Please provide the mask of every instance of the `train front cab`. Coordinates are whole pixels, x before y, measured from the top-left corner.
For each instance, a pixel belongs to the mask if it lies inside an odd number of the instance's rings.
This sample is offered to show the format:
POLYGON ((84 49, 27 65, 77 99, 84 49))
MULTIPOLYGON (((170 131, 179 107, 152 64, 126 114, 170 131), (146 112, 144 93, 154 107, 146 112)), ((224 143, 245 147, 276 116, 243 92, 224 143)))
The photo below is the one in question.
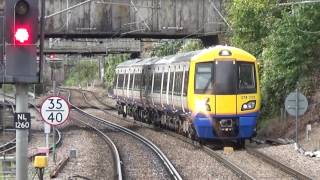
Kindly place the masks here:
POLYGON ((189 80, 190 84, 188 91, 188 105, 192 112, 193 125, 199 139, 206 140, 232 140, 243 141, 252 137, 256 134, 256 128, 257 118, 259 114, 260 106, 260 94, 258 73, 256 60, 253 56, 242 50, 228 47, 226 50, 224 46, 218 46, 192 59, 190 70, 191 75, 189 80), (226 55, 221 55, 222 51, 227 51, 226 55))

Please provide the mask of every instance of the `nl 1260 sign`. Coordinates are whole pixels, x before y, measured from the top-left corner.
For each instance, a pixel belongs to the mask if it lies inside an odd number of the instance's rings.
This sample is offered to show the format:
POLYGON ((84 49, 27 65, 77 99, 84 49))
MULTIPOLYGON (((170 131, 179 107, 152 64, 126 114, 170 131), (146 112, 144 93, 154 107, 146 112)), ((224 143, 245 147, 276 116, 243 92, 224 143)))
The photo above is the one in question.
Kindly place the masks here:
POLYGON ((66 100, 61 97, 57 96, 50 96, 52 97, 48 97, 43 103, 41 107, 41 114, 44 121, 51 125, 56 126, 64 123, 68 118, 70 111, 69 105, 66 100))
POLYGON ((31 125, 31 118, 30 113, 15 113, 14 116, 14 123, 15 129, 30 129, 31 125))

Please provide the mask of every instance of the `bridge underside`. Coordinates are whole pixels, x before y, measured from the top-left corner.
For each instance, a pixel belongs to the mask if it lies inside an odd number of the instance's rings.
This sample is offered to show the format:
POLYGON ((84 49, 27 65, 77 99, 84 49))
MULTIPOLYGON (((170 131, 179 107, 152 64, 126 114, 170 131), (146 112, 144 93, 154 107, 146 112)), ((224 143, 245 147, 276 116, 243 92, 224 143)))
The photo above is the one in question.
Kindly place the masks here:
POLYGON ((120 0, 66 0, 46 0, 46 15, 45 38, 63 38, 67 39, 78 38, 132 38, 139 39, 143 38, 164 39, 199 38, 206 42, 216 42, 218 34, 224 31, 224 23, 221 13, 223 13, 223 0, 120 0))
POLYGON ((48 55, 53 54, 65 54, 74 55, 78 54, 85 55, 100 55, 113 54, 126 53, 131 54, 136 53, 140 53, 140 51, 132 51, 124 49, 117 49, 111 50, 107 52, 106 50, 97 50, 99 49, 92 50, 88 50, 82 49, 84 50, 72 49, 45 49, 44 52, 44 54, 48 55))
POLYGON ((84 55, 103 54, 107 54, 126 53, 130 54, 135 53, 141 53, 141 41, 133 39, 123 39, 125 38, 117 39, 87 39, 75 38, 71 40, 59 39, 50 39, 45 41, 44 50, 44 54, 71 54, 69 55, 78 54, 84 55))
POLYGON ((45 34, 45 38, 62 38, 66 39, 79 38, 131 38, 140 39, 144 38, 161 39, 176 39, 189 38, 210 39, 214 39, 218 37, 218 35, 216 34, 184 34, 170 33, 172 34, 166 33, 149 32, 141 33, 134 33, 126 34, 114 32, 115 33, 109 32, 111 33, 83 33, 85 32, 79 33, 54 33, 46 32, 45 34))

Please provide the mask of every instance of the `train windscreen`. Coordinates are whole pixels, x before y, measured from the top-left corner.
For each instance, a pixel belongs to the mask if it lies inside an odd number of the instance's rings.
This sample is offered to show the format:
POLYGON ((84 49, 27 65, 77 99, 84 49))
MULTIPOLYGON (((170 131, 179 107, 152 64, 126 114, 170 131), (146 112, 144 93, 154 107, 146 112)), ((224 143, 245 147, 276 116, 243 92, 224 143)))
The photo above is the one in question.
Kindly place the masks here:
POLYGON ((238 63, 238 93, 255 93, 256 91, 256 83, 255 79, 256 79, 255 71, 255 67, 253 63, 239 62, 238 63))
POLYGON ((196 94, 215 94, 220 95, 235 94, 254 93, 257 91, 256 82, 255 66, 254 63, 244 62, 227 61, 219 61, 199 63, 196 64, 195 85, 194 89, 196 94))
POLYGON ((204 94, 210 94, 213 92, 213 88, 212 83, 214 78, 213 77, 213 63, 211 62, 207 62, 205 63, 200 63, 196 64, 196 68, 195 85, 195 93, 204 94))

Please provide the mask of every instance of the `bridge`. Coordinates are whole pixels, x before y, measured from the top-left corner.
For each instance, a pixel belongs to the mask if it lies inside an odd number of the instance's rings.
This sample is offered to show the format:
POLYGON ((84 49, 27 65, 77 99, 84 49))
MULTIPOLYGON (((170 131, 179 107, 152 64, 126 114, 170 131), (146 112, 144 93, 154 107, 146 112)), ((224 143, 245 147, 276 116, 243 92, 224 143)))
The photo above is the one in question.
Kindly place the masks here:
POLYGON ((45 46, 44 53, 47 54, 80 54, 84 55, 97 54, 104 54, 125 53, 141 53, 141 43, 139 40, 131 39, 75 39, 71 40, 59 39, 50 39, 45 42, 45 46))
POLYGON ((216 43, 218 34, 224 31, 224 19, 221 13, 223 8, 223 0, 120 0, 122 1, 109 0, 46 0, 46 23, 45 30, 47 38, 112 38, 116 37, 127 38, 167 38, 201 38, 206 43, 216 43))

